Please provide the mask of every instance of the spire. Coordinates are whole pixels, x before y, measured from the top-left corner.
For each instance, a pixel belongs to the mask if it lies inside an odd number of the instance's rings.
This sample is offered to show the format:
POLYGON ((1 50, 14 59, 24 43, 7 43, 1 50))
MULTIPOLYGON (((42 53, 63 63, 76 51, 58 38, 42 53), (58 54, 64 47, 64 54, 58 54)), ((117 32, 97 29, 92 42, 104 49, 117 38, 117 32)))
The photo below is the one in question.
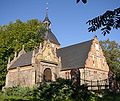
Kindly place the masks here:
POLYGON ((46 11, 45 20, 44 18, 43 23, 45 23, 48 30, 50 27, 51 21, 49 20, 48 15, 48 3, 46 3, 46 11))
POLYGON ((46 3, 46 17, 48 17, 48 3, 46 3))

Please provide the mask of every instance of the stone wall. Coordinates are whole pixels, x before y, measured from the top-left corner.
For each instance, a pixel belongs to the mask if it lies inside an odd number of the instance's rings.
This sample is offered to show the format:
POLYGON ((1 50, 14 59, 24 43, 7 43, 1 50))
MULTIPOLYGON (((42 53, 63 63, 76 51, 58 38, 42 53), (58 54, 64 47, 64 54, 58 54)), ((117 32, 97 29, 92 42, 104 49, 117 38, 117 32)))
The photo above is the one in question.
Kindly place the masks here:
POLYGON ((33 68, 31 67, 33 66, 27 66, 25 67, 21 67, 23 68, 19 67, 18 67, 15 69, 9 70, 7 75, 6 78, 6 85, 7 87, 12 86, 31 86, 35 84, 35 72, 33 68))

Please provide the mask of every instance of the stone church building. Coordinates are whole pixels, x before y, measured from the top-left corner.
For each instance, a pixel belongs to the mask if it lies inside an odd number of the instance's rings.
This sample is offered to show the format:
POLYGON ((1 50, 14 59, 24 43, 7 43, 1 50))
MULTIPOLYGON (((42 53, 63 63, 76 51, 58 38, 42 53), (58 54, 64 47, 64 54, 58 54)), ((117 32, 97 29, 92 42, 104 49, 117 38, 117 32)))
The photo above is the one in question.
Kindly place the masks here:
POLYGON ((78 83, 82 84, 86 84, 85 83, 89 84, 90 83, 86 81, 94 81, 107 80, 108 78, 109 67, 108 66, 102 50, 100 46, 99 42, 96 36, 92 39, 87 41, 76 44, 62 48, 61 49, 60 44, 55 36, 52 32, 50 27, 51 23, 48 17, 47 12, 44 20, 43 23, 45 23, 48 29, 45 33, 44 42, 40 44, 39 48, 29 52, 24 51, 24 45, 22 49, 18 54, 17 56, 16 53, 14 58, 11 62, 9 58, 7 68, 8 72, 6 76, 6 83, 5 87, 18 86, 26 86, 30 87, 40 83, 41 82, 46 81, 56 81, 57 78, 72 79, 74 79, 76 74, 76 78, 81 82, 78 83))

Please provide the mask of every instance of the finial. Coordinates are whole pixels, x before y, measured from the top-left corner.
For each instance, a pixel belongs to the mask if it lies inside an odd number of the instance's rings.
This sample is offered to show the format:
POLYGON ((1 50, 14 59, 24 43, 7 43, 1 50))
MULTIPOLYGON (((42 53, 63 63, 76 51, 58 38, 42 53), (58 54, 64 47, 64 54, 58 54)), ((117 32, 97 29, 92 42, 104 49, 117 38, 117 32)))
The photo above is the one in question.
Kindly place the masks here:
POLYGON ((51 22, 48 17, 48 3, 46 3, 46 11, 45 20, 44 18, 43 23, 45 23, 46 24, 46 28, 49 29, 50 29, 51 22))
POLYGON ((18 57, 22 56, 21 55, 26 53, 24 49, 24 45, 22 45, 22 50, 19 52, 18 57))
POLYGON ((46 4, 46 16, 48 16, 48 1, 46 4))
POLYGON ((36 56, 35 55, 35 48, 32 53, 32 57, 36 56))
POLYGON ((97 34, 96 36, 95 34, 94 39, 97 38, 97 34))
POLYGON ((22 45, 22 50, 24 50, 24 45, 22 45))
POLYGON ((14 57, 15 60, 17 56, 17 52, 15 52, 14 57))
POLYGON ((39 50, 40 53, 42 49, 42 43, 40 43, 39 50))
POLYGON ((32 66, 34 66, 35 60, 35 48, 32 53, 32 57, 31 60, 32 66))
POLYGON ((10 64, 10 56, 8 59, 8 64, 10 64))

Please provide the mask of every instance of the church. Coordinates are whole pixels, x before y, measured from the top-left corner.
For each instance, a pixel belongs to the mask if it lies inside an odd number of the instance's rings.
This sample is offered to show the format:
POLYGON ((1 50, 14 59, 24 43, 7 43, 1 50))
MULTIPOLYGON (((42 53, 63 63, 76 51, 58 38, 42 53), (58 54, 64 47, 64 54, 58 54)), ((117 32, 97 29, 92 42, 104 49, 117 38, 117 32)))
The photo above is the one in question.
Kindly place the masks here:
MULTIPOLYGON (((26 52, 24 49, 24 45, 21 50, 18 54, 15 54, 15 56, 13 60, 8 59, 7 69, 6 82, 5 87, 20 86, 31 87, 38 84, 42 82, 47 82, 56 81, 56 79, 60 78, 69 79, 73 79, 77 78, 77 79, 81 85, 84 84, 90 84, 92 83, 88 81, 104 81, 108 80, 108 76, 109 68, 108 66, 102 50, 97 37, 96 36, 92 39, 84 42, 79 43, 65 47, 61 48, 60 43, 52 32, 50 27, 51 25, 51 20, 50 22, 47 12, 45 18, 42 23, 45 23, 47 27, 47 31, 45 32, 44 41, 43 43, 40 43, 39 48, 32 50, 34 51, 26 52)), ((104 84, 107 82, 103 82, 104 84)))

